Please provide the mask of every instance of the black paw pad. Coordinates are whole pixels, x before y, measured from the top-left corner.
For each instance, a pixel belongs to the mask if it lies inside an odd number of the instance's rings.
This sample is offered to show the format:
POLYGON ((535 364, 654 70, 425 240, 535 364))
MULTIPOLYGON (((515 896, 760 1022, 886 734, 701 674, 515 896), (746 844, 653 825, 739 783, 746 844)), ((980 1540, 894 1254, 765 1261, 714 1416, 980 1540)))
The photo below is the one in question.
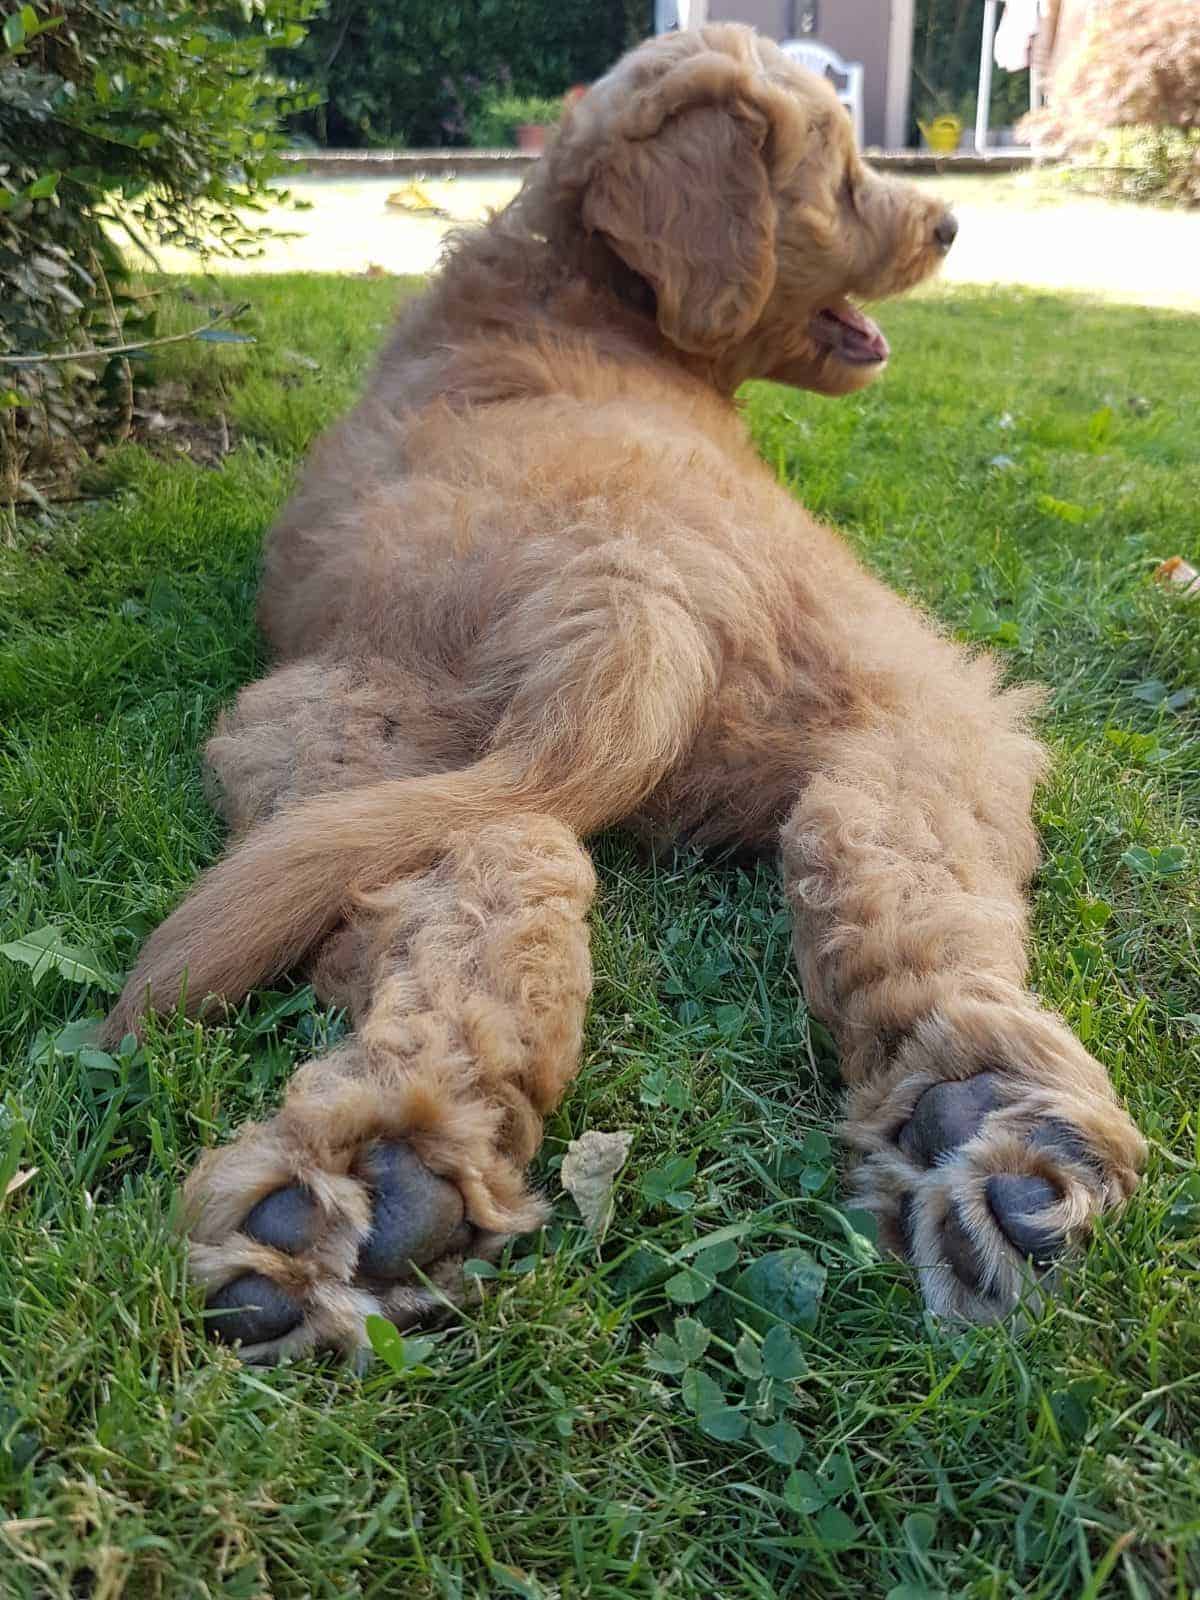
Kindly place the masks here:
POLYGON ((253 1345, 280 1338, 298 1326, 302 1318, 302 1310, 295 1300, 264 1275, 250 1272, 228 1283, 209 1298, 207 1325, 209 1336, 223 1343, 253 1345))
POLYGON ((243 1221, 240 1231, 256 1241, 292 1255, 308 1249, 315 1239, 320 1220, 320 1212, 312 1193, 302 1185, 296 1184, 272 1192, 254 1206, 243 1221))
POLYGON ((359 1252, 358 1271, 367 1278, 396 1279, 405 1276, 412 1266, 424 1266, 441 1256, 464 1219, 464 1204, 456 1185, 432 1173, 405 1143, 379 1142, 369 1147, 360 1162, 360 1176, 372 1192, 373 1209, 371 1230, 359 1252))
POLYGON ((1090 1149, 1077 1129, 1064 1120, 1053 1118, 1040 1123, 1029 1136, 1028 1145, 1059 1159, 1073 1162, 1103 1176, 1102 1166, 1094 1152, 1090 1149))
POLYGON ((998 1226, 1021 1257, 1032 1258, 1036 1266, 1046 1266, 1053 1260, 1065 1242, 1062 1233, 1032 1220, 1034 1215, 1056 1204, 1062 1196, 1045 1178, 1027 1175, 1001 1174, 989 1178, 986 1185, 987 1200, 998 1226))
POLYGON ((977 1134, 984 1119, 999 1103, 996 1074, 985 1072, 965 1080, 941 1082, 933 1085, 922 1094, 908 1123, 900 1130, 897 1140, 900 1148, 911 1160, 927 1167, 934 1165, 940 1157, 956 1149, 977 1134))

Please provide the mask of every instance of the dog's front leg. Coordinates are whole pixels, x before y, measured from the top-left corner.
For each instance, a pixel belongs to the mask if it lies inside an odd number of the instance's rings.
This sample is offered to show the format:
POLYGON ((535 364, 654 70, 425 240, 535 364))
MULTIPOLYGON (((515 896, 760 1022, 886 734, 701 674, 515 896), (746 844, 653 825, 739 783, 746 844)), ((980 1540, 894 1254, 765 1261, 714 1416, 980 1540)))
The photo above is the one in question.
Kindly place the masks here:
POLYGON ((1038 859, 1029 806, 1044 753, 1024 729, 1021 697, 996 692, 986 662, 968 663, 946 648, 938 669, 913 687, 911 666, 890 683, 875 679, 864 713, 816 737, 811 776, 781 833, 785 881, 794 914, 797 959, 809 1003, 835 1032, 849 1094, 847 1134, 858 1160, 854 1180, 859 1198, 880 1217, 883 1243, 914 1262, 928 1304, 936 1313, 986 1321, 1004 1315, 1097 1215, 1131 1193, 1144 1160, 1145 1143, 1117 1101, 1104 1069, 1025 988, 1026 883, 1038 859))

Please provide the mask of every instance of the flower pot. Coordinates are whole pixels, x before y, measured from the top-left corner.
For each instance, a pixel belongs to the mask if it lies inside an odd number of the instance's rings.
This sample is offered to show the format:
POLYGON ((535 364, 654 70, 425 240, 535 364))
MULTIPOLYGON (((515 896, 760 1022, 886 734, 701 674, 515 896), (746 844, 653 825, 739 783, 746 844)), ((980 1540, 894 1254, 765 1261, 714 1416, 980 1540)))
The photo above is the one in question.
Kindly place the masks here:
POLYGON ((545 148, 550 129, 545 124, 519 124, 515 130, 518 150, 530 154, 542 154, 545 148))

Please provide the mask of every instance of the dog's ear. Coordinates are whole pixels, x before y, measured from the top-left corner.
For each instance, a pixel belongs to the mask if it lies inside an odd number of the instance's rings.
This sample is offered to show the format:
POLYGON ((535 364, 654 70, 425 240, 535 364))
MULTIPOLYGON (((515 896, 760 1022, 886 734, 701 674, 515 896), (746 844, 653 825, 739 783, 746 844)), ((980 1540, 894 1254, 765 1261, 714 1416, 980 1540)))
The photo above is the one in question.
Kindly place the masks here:
POLYGON ((654 288, 660 330, 680 350, 714 355, 746 336, 761 314, 775 282, 775 212, 763 150, 768 130, 767 116, 741 93, 730 62, 720 60, 718 73, 698 74, 703 58, 672 74, 639 102, 592 174, 584 194, 583 219, 586 229, 602 234, 620 258, 654 288))

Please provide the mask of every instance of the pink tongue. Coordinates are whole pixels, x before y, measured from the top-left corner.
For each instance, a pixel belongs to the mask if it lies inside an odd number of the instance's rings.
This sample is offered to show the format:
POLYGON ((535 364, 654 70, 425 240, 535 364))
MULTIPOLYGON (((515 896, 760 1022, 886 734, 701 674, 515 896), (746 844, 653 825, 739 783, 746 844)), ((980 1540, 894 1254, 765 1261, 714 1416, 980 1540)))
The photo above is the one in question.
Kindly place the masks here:
POLYGON ((844 302, 835 308, 829 308, 827 314, 840 323, 854 335, 854 342, 881 360, 886 360, 891 352, 888 342, 876 323, 848 303, 844 302))

